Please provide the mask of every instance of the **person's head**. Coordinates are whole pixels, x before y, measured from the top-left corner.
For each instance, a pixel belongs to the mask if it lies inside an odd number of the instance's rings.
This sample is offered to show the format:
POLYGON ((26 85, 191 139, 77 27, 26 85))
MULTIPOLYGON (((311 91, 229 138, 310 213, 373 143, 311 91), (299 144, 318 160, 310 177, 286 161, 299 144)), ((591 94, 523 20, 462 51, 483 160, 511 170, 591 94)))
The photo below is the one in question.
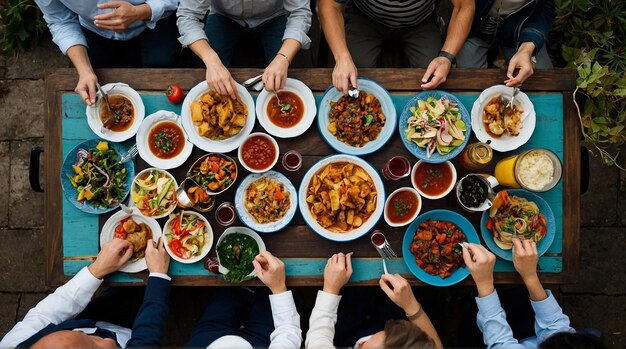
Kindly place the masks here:
POLYGON ((563 348, 588 349, 603 349, 606 347, 600 338, 587 334, 579 333, 561 332, 550 336, 539 345, 539 349, 559 349, 563 348))
POLYGON ((434 341, 417 326, 406 320, 388 320, 385 325, 384 330, 376 333, 366 342, 362 346, 363 349, 374 348, 388 348, 392 349, 415 348, 435 348, 434 341))
POLYGON ((52 333, 45 336, 40 339, 31 346, 32 349, 47 348, 55 348, 59 349, 68 348, 81 348, 85 349, 90 348, 116 348, 117 344, 113 339, 87 335, 84 332, 78 331, 65 330, 52 333))

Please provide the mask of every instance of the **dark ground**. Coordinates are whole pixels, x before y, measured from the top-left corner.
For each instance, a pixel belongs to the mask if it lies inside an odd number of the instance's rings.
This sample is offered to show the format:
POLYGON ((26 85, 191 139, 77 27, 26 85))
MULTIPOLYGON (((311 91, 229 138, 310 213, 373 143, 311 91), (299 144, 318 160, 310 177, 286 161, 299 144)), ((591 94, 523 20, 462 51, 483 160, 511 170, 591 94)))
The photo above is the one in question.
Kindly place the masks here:
MULTIPOLYGON (((44 88, 45 70, 71 66, 49 40, 44 39, 39 46, 10 60, 0 59, 0 119, 4 121, 0 131, 0 242, 0 264, 4 266, 0 273, 0 337, 4 334, 47 294, 53 291, 44 285, 43 220, 43 195, 31 191, 28 182, 28 165, 30 149, 34 146, 43 144, 44 88)), ((578 283, 551 287, 564 310, 570 316, 573 327, 596 327, 604 330, 607 344, 611 347, 626 347, 626 338, 621 327, 626 325, 626 274, 624 258, 626 247, 626 172, 604 167, 598 159, 592 159, 590 188, 581 200, 580 267, 578 283)), ((426 307, 447 346, 455 346, 458 342, 458 329, 464 300, 471 296, 472 287, 453 287, 442 289, 423 287, 415 290, 418 298, 426 307)), ((200 315, 211 293, 209 288, 176 287, 172 293, 172 306, 165 345, 180 346, 191 332, 193 324, 200 315)), ((304 327, 308 325, 308 315, 314 303, 316 288, 296 288, 295 293, 304 327)), ((626 157, 622 155, 621 164, 626 167, 626 157)))

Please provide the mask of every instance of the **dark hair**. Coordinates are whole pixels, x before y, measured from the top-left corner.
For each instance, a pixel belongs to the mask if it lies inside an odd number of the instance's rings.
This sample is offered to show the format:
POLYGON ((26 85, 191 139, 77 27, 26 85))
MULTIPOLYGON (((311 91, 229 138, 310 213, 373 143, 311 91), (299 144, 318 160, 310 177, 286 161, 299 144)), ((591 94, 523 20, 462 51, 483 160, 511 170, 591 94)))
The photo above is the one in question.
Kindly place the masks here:
POLYGON ((604 349, 605 346, 601 338, 587 334, 566 332, 560 332, 550 336, 539 345, 539 349, 559 349, 564 348, 587 349, 604 349))
POLYGON ((434 341, 417 326, 406 320, 388 320, 385 325, 384 329, 385 335, 384 347, 387 348, 401 349, 406 348, 434 348, 435 346, 434 341))

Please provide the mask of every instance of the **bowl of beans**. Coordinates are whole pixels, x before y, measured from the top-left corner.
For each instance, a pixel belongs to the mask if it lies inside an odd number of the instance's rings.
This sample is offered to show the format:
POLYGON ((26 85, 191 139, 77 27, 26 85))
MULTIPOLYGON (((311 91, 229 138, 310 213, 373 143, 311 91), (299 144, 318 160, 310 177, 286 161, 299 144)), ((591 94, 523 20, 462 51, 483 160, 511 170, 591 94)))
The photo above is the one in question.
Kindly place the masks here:
POLYGON ((268 171, 277 163, 279 155, 279 146, 275 139, 269 135, 261 132, 253 133, 246 137, 238 151, 238 157, 240 162, 244 168, 253 173, 262 173, 268 171))

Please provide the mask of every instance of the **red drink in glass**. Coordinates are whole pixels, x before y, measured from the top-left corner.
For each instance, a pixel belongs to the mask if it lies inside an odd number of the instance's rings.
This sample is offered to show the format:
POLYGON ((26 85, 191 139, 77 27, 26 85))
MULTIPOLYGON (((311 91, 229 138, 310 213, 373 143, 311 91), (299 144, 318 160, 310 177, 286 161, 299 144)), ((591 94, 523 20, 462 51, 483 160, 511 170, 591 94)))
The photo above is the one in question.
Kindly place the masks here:
POLYGON ((229 202, 224 202, 219 205, 216 211, 215 216, 216 220, 219 224, 223 226, 227 226, 233 223, 235 219, 235 212, 234 205, 229 202))
POLYGON ((383 178, 390 180, 398 180, 407 176, 410 174, 411 168, 409 160, 402 156, 395 156, 388 161, 385 166, 382 170, 383 178))
POLYGON ((383 233, 379 230, 376 230, 372 232, 371 236, 371 240, 373 244, 377 246, 381 246, 385 244, 386 239, 383 233))
POLYGON ((301 155, 297 151, 291 150, 287 152, 283 156, 282 160, 282 164, 285 169, 289 171, 297 171, 302 165, 302 159, 301 155))

